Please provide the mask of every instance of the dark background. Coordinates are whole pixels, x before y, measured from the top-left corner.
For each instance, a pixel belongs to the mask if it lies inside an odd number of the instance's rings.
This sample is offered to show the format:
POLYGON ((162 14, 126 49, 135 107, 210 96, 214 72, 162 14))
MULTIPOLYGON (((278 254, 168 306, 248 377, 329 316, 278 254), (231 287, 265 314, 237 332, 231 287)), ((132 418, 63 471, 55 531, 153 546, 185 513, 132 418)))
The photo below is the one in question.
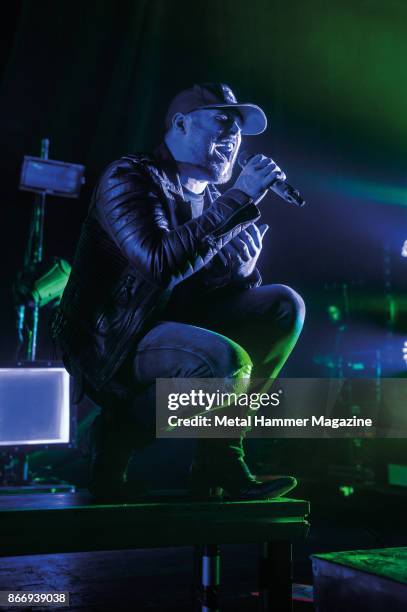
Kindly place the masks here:
MULTIPOLYGON (((172 95, 196 82, 217 81, 228 83, 240 99, 262 105, 270 120, 265 135, 245 139, 244 148, 272 156, 309 203, 300 211, 270 195, 261 204, 263 217, 271 226, 260 262, 264 282, 282 282, 295 288, 305 299, 308 313, 303 334, 283 373, 287 376, 336 376, 339 361, 345 364, 345 374, 376 375, 379 365, 383 375, 402 376, 405 370, 401 350, 407 331, 405 322, 407 261, 399 255, 407 233, 407 202, 406 165, 407 141, 406 4, 403 0, 273 1, 208 0, 204 2, 181 0, 151 0, 80 2, 27 0, 9 5, 13 13, 2 25, 0 124, 0 181, 3 212, 0 233, 1 257, 0 300, 0 360, 13 360, 16 345, 14 312, 11 287, 23 259, 33 196, 17 190, 23 155, 39 155, 41 137, 50 138, 50 158, 86 165, 86 182, 80 200, 49 198, 46 211, 45 255, 58 255, 71 261, 92 188, 106 163, 125 153, 151 149, 161 140, 164 114, 172 95), (338 308, 338 321, 328 314, 332 304, 338 308)), ((50 358, 46 311, 42 312, 39 357, 50 358)))
MULTIPOLYGON (((262 204, 263 217, 272 226, 260 261, 264 280, 290 284, 304 296, 309 312, 304 334, 286 370, 286 375, 322 375, 310 364, 333 351, 336 329, 329 325, 327 306, 334 302, 344 315, 344 296, 351 301, 350 324, 363 319, 353 333, 350 350, 392 352, 391 374, 402 369, 403 309, 407 261, 400 257, 401 246, 407 235, 405 158, 407 150, 406 77, 405 67, 407 6, 403 1, 353 0, 326 3, 321 0, 277 2, 266 0, 188 2, 184 0, 139 0, 115 2, 16 2, 11 5, 14 13, 8 22, 4 21, 0 115, 1 152, 0 177, 3 211, 1 233, 0 328, 2 360, 14 356, 14 315, 10 287, 21 264, 28 228, 32 196, 18 191, 19 172, 24 154, 38 155, 42 136, 50 138, 50 158, 85 164, 87 182, 80 201, 48 198, 45 235, 45 255, 58 255, 71 260, 91 190, 106 163, 125 153, 151 149, 162 137, 163 116, 170 99, 177 91, 195 82, 220 81, 230 84, 240 99, 253 101, 265 108, 270 126, 264 136, 247 138, 244 147, 273 156, 308 201, 308 206, 299 212, 270 195, 262 204), (397 310, 389 323, 389 303, 394 298, 397 310), (393 346, 389 346, 388 331, 393 332, 393 346)), ((42 331, 42 356, 47 357, 48 345, 42 331)))

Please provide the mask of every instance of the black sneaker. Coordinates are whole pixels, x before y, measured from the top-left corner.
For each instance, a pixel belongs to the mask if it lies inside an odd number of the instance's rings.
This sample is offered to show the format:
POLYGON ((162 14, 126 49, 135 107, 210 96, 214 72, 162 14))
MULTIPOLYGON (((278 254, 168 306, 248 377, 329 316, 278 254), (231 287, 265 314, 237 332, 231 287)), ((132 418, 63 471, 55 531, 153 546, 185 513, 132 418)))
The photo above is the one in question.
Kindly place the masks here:
POLYGON ((233 501, 267 500, 283 496, 296 487, 297 481, 293 476, 282 476, 270 477, 264 482, 252 475, 246 463, 241 457, 233 461, 229 460, 225 462, 219 461, 216 465, 213 460, 199 463, 194 462, 191 467, 189 480, 191 493, 194 499, 222 499, 233 501))

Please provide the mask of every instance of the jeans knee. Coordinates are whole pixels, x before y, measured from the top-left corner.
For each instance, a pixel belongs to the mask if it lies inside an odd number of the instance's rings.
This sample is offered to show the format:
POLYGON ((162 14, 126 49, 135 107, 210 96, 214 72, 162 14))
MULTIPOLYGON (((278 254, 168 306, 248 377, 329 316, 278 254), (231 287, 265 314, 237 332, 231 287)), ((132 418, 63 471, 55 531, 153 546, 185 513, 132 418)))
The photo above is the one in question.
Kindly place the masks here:
POLYGON ((211 362, 214 375, 215 378, 224 378, 228 377, 239 378, 244 378, 249 377, 253 366, 252 360, 246 350, 238 344, 230 339, 220 335, 211 353, 211 362))
POLYGON ((306 308, 305 303, 301 295, 292 289, 287 287, 291 300, 292 316, 295 327, 301 330, 303 326, 305 318, 306 312, 306 308))
POLYGON ((303 326, 306 310, 305 304, 303 298, 293 289, 285 285, 279 285, 278 315, 277 317, 288 329, 292 334, 299 334, 303 326))

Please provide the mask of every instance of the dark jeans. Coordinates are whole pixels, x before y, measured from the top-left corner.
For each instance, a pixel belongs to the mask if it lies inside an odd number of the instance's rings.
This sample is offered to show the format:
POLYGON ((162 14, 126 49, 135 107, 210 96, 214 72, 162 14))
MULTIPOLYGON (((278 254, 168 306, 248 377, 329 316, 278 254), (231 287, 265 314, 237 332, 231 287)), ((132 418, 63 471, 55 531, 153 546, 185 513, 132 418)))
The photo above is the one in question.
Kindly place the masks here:
MULTIPOLYGON (((180 291, 175 291, 162 317, 145 335, 132 352, 113 380, 112 394, 93 398, 103 407, 105 412, 115 412, 115 418, 127 423, 124 427, 134 441, 134 447, 151 443, 155 437, 155 379, 176 377, 217 378, 240 378, 251 374, 252 378, 273 378, 277 376, 293 348, 302 329, 305 311, 303 300, 295 291, 285 285, 266 285, 251 289, 218 289, 205 299, 180 291), (128 399, 119 401, 115 398, 114 387, 117 383, 119 389, 127 389, 128 399)), ((220 454, 234 453, 243 454, 239 440, 202 440, 203 448, 210 444, 212 452, 218 450, 220 454)))
POLYGON ((296 292, 284 285, 266 285, 251 289, 218 290, 204 300, 188 299, 184 294, 180 300, 176 298, 169 303, 164 314, 165 318, 156 324, 140 341, 132 357, 134 379, 141 383, 153 383, 156 377, 220 377, 235 376, 248 371, 253 378, 274 378, 278 374, 294 346, 302 329, 305 311, 303 300, 296 292))

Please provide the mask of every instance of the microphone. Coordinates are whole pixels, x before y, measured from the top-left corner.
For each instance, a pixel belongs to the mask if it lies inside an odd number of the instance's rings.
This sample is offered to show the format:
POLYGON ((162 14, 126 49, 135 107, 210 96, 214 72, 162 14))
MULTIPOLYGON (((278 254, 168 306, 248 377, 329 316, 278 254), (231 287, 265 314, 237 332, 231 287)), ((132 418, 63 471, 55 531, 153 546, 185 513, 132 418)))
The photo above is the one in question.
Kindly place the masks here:
MULTIPOLYGON (((298 191, 288 183, 280 179, 277 179, 267 188, 289 203, 294 205, 298 207, 303 207, 306 203, 298 191)), ((243 152, 239 155, 238 162, 242 169, 247 163, 254 155, 243 152)))

